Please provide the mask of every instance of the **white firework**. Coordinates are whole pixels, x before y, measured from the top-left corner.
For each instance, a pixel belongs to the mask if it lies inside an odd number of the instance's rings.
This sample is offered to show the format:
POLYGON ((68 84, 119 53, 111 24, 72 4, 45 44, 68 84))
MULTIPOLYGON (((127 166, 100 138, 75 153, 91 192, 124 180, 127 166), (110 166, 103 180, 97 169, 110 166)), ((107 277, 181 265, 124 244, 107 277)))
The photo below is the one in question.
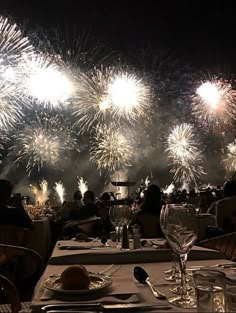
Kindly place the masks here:
POLYGON ((234 140, 234 141, 227 145, 227 151, 224 159, 223 160, 224 165, 227 172, 236 172, 236 140, 234 140))
POLYGON ((149 114, 151 105, 151 88, 143 79, 139 78, 135 74, 111 67, 112 68, 105 68, 101 67, 101 69, 95 69, 85 74, 81 74, 78 78, 78 92, 75 103, 75 109, 74 114, 77 119, 76 124, 80 126, 80 132, 91 131, 97 124, 113 122, 115 124, 119 127, 121 122, 131 122, 136 121, 141 118, 145 118, 149 114))
POLYGON ((232 87, 230 83, 221 79, 214 79, 205 81, 197 88, 196 93, 193 97, 193 104, 192 102, 193 113, 199 120, 202 124, 208 127, 224 127, 230 124, 236 117, 236 91, 232 87))
POLYGON ((83 177, 81 177, 77 176, 78 182, 78 188, 81 192, 83 196, 84 194, 88 189, 88 182, 83 179, 83 177))
POLYGON ((196 178, 204 173, 202 166, 203 160, 202 151, 194 133, 193 128, 190 124, 183 123, 174 127, 167 139, 167 145, 166 152, 168 153, 168 157, 169 161, 172 166, 170 172, 174 174, 174 181, 185 182, 196 182, 196 178))
POLYGON ((26 163, 26 170, 30 176, 32 170, 36 168, 39 172, 44 166, 55 167, 62 167, 59 166, 68 155, 67 151, 78 150, 78 144, 76 134, 70 126, 69 122, 64 117, 64 119, 58 116, 50 116, 46 114, 39 115, 36 115, 36 120, 31 121, 13 135, 14 142, 10 154, 14 155, 16 164, 26 163))
POLYGON ((42 54, 40 55, 34 54, 29 57, 24 58, 20 64, 19 69, 22 74, 22 89, 23 95, 27 98, 32 98, 45 107, 56 107, 60 105, 64 104, 69 100, 73 93, 73 83, 59 65, 54 62, 54 59, 42 54))
POLYGON ((54 188, 57 193, 58 196, 62 205, 63 201, 64 203, 65 193, 65 188, 62 182, 55 182, 55 184, 54 188))
POLYGON ((97 165, 98 169, 101 170, 115 171, 121 169, 131 166, 132 156, 131 140, 129 140, 127 136, 129 132, 126 132, 126 136, 122 133, 120 129, 116 129, 111 126, 104 125, 102 126, 98 126, 95 133, 94 140, 91 144, 90 153, 90 160, 97 165))

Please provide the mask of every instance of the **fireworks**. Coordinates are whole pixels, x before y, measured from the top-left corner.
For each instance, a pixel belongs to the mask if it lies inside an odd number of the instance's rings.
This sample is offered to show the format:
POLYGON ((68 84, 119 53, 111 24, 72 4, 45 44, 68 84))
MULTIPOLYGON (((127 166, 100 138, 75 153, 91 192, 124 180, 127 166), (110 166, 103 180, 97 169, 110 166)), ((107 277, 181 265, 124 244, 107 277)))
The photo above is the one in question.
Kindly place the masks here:
POLYGON ((222 126, 226 126, 235 118, 236 108, 236 92, 232 88, 231 84, 222 80, 218 79, 212 79, 214 80, 204 82, 197 88, 196 93, 193 98, 193 113, 203 124, 215 127, 222 126))
MULTIPOLYGON (((4 149, 4 145, 9 139, 6 134, 7 133, 1 132, 0 135, 0 151, 3 151, 4 149)), ((0 158, 0 163, 2 163, 2 161, 0 158)), ((1 153, 0 152, 0 157, 2 157, 1 153)))
POLYGON ((76 111, 75 109, 74 114, 77 118, 77 123, 80 127, 80 131, 81 133, 92 129, 97 123, 102 123, 105 119, 110 117, 109 110, 111 105, 109 100, 107 96, 107 86, 109 78, 112 72, 112 69, 96 69, 90 72, 86 76, 85 74, 81 74, 78 79, 78 95, 75 102, 76 106, 76 111))
POLYGON ((36 115, 36 119, 29 122, 24 128, 19 130, 13 137, 15 141, 14 145, 11 148, 11 153, 14 154, 16 163, 26 163, 26 170, 29 175, 35 167, 39 172, 44 166, 57 167, 66 157, 66 151, 77 150, 77 142, 76 135, 66 119, 57 115, 55 116, 50 116, 46 114, 42 114, 40 115, 36 115))
POLYGON ((71 96, 73 92, 73 87, 72 83, 65 74, 61 70, 57 64, 53 62, 53 59, 43 55, 37 55, 35 54, 30 57, 25 58, 20 64, 21 72, 23 76, 23 82, 22 84, 23 92, 27 97, 31 97, 36 100, 39 104, 43 104, 45 106, 57 107, 59 105, 67 101, 71 96))
POLYGON ((11 24, 8 19, 9 18, 0 17, 0 57, 1 61, 12 63, 18 61, 20 57, 24 54, 29 53, 33 50, 32 46, 29 43, 28 38, 24 37, 21 31, 16 24, 11 24))
POLYGON ((56 182, 55 185, 55 187, 54 188, 58 195, 61 203, 61 205, 64 201, 65 193, 65 189, 63 185, 64 184, 60 182, 56 182))
POLYGON ((179 125, 174 128, 168 137, 167 143, 168 145, 166 152, 168 153, 168 157, 172 166, 170 172, 174 174, 174 180, 181 182, 195 182, 197 177, 204 173, 201 165, 203 161, 202 157, 202 153, 198 142, 195 137, 192 126, 184 123, 179 125))
POLYGON ((225 159, 223 159, 223 161, 225 168, 227 172, 235 172, 236 170, 236 140, 233 141, 233 142, 227 145, 227 151, 225 159))
POLYGON ((143 80, 139 78, 134 74, 126 72, 121 72, 114 75, 111 79, 108 86, 108 96, 112 104, 112 109, 113 113, 119 117, 124 117, 128 120, 136 120, 141 117, 145 116, 150 106, 151 91, 149 85, 145 84, 143 80))
POLYGON ((39 185, 40 185, 40 189, 39 189, 35 186, 31 184, 30 184, 29 188, 32 193, 33 193, 35 198, 35 202, 39 204, 40 205, 45 204, 46 200, 47 201, 49 193, 48 188, 48 184, 46 180, 42 180, 39 185))
POLYGON ((119 169, 131 166, 132 153, 131 144, 130 140, 125 137, 121 132, 120 129, 116 129, 111 126, 104 125, 97 127, 95 135, 94 140, 91 144, 90 153, 91 153, 90 160, 96 164, 99 170, 105 169, 109 171, 115 171, 119 169))
POLYGON ((134 74, 112 68, 100 69, 96 69, 86 75, 81 75, 78 79, 78 94, 76 102, 76 109, 74 113, 77 118, 77 123, 80 127, 82 132, 90 130, 96 125, 113 120, 113 123, 119 124, 121 119, 123 119, 130 122, 146 116, 150 107, 151 97, 151 88, 134 74))
POLYGON ((78 177, 77 175, 78 183, 78 188, 81 192, 83 196, 84 194, 88 189, 88 185, 87 181, 84 181, 83 177, 78 177))
POLYGON ((169 194, 168 195, 172 193, 174 191, 175 187, 173 183, 169 184, 171 185, 165 187, 163 190, 164 195, 165 194, 169 194))
POLYGON ((21 107, 18 102, 19 98, 18 97, 19 87, 18 74, 16 70, 18 64, 21 60, 23 55, 29 55, 33 51, 33 47, 29 43, 28 39, 24 37, 21 31, 16 24, 11 24, 7 18, 0 17, 0 86, 0 129, 5 130, 15 125, 19 121, 22 116, 22 111, 21 107))

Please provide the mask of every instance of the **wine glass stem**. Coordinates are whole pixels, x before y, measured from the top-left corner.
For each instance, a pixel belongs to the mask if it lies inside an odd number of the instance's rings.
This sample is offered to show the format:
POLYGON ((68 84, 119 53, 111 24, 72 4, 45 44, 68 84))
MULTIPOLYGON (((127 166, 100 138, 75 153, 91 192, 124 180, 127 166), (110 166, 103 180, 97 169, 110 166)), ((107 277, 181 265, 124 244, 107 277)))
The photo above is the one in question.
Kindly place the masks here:
POLYGON ((120 231, 120 227, 118 226, 115 227, 116 233, 116 244, 118 247, 119 243, 120 231))
POLYGON ((189 300, 189 295, 187 287, 186 274, 186 269, 187 253, 183 254, 180 254, 179 259, 181 275, 181 279, 182 293, 182 299, 185 300, 189 300))

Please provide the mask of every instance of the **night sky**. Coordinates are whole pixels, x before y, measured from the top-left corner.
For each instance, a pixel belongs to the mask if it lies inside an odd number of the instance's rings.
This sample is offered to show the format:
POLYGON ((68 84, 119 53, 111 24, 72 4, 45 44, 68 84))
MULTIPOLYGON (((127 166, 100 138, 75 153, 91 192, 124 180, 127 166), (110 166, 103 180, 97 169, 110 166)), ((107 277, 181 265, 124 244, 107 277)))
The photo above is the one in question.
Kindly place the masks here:
POLYGON ((0 0, 0 13, 11 15, 17 22, 27 21, 27 26, 33 28, 38 25, 47 29, 51 27, 58 28, 67 26, 69 28, 75 26, 83 32, 90 32, 111 49, 124 51, 134 46, 141 47, 151 43, 152 47, 170 49, 188 60, 202 64, 235 64, 236 46, 235 42, 236 38, 236 4, 235 0, 217 1, 202 0, 194 1, 167 0, 145 1, 113 0, 107 1, 83 1, 71 0, 55 1, 49 0, 45 1, 25 0, 0 0))
MULTIPOLYGON (((95 1, 65 0, 61 1, 43 0, 0 0, 0 15, 9 17, 19 24, 23 24, 27 34, 31 35, 36 31, 47 34, 55 28, 59 33, 72 33, 76 29, 75 34, 91 34, 97 43, 105 46, 108 52, 114 51, 115 56, 121 54, 121 62, 127 61, 128 65, 134 55, 147 48, 155 55, 158 50, 169 51, 174 54, 174 58, 180 61, 171 73, 177 74, 170 78, 177 79, 175 89, 170 89, 170 94, 165 100, 166 92, 164 92, 163 102, 159 104, 162 109, 162 121, 164 126, 165 112, 168 120, 167 127, 175 123, 175 119, 180 121, 187 116, 185 103, 181 112, 177 102, 176 111, 172 101, 177 99, 176 92, 178 93, 184 85, 181 79, 186 71, 185 64, 204 72, 214 73, 213 69, 227 69, 227 73, 235 77, 236 69, 236 0, 219 1, 201 0, 196 1, 190 0, 186 1, 176 0, 145 0, 135 1, 125 0, 95 1), (170 107, 174 111, 169 111, 170 107)), ((205 147, 214 147, 206 150, 213 155, 207 155, 207 160, 211 160, 206 166, 210 179, 222 182, 224 172, 215 171, 216 166, 220 161, 218 157, 213 163, 213 156, 219 156, 220 147, 216 149, 212 143, 216 141, 212 135, 204 139, 205 147)), ((171 179, 167 172, 167 166, 165 156, 162 149, 158 156, 158 171, 157 176, 166 178, 163 184, 169 184, 171 179)), ((84 171, 82 175, 88 180, 96 174, 98 178, 94 179, 99 181, 99 173, 88 162, 88 155, 83 158, 88 165, 80 166, 84 171)), ((149 172, 149 167, 156 169, 156 155, 147 162, 148 169, 142 167, 137 175, 142 176, 149 172)), ((139 66, 148 62, 148 56, 144 54, 143 58, 139 59, 139 66)), ((153 140, 162 133, 158 131, 153 140)), ((168 128, 163 128, 165 136, 168 128)), ((59 172, 57 179, 61 179, 59 172)), ((59 39, 58 44, 62 44, 59 39)))

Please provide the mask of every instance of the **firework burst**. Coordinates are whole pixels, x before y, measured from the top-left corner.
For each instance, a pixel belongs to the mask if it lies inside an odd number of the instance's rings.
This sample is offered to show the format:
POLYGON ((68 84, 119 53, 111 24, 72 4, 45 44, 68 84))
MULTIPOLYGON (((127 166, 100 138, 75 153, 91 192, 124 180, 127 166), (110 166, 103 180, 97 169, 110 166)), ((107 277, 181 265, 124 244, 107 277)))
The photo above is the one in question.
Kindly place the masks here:
POLYGON ((168 154, 168 158, 172 167, 170 172, 174 174, 174 181, 185 182, 196 182, 196 177, 198 177, 204 173, 201 163, 203 162, 202 153, 199 143, 196 139, 192 126, 184 123, 177 126, 173 129, 168 137, 167 142, 167 147, 166 151, 168 154))
POLYGON ((75 102, 76 110, 75 108, 74 114, 77 118, 76 125, 79 125, 81 133, 91 130, 97 123, 102 123, 109 116, 109 112, 110 104, 107 95, 107 85, 110 74, 112 70, 110 69, 103 69, 103 67, 100 69, 96 69, 92 71, 87 74, 81 74, 78 78, 78 93, 75 102))
POLYGON ((150 109, 151 99, 151 88, 141 79, 134 74, 114 68, 102 68, 96 69, 86 74, 81 74, 78 78, 78 94, 75 103, 75 109, 74 113, 77 119, 76 124, 80 125, 81 132, 88 131, 98 124, 105 122, 107 123, 111 121, 119 126, 121 120, 124 122, 132 122, 138 120, 139 118, 147 116, 150 109))
POLYGON ((129 73, 126 71, 122 72, 122 71, 111 77, 108 87, 108 96, 112 105, 112 110, 113 114, 119 117, 123 117, 130 121, 134 121, 146 116, 147 112, 150 108, 151 91, 150 86, 144 83, 143 79, 139 78, 135 74, 129 73))
POLYGON ((233 142, 227 145, 227 150, 225 158, 223 160, 224 165, 227 172, 236 172, 236 140, 233 141, 233 142))
POLYGON ((26 163, 26 169, 29 175, 31 174, 32 170, 36 168, 39 172, 44 166, 55 167, 59 167, 60 161, 68 157, 67 152, 73 150, 77 150, 77 143, 76 134, 71 127, 68 120, 58 115, 54 116, 50 116, 47 114, 41 113, 43 114, 36 114, 36 119, 30 122, 22 129, 16 132, 13 137, 14 141, 14 144, 11 148, 10 154, 14 154, 16 163, 26 163))
MULTIPOLYGON (((104 125, 102 126, 98 126, 96 129, 94 140, 91 144, 90 153, 90 160, 97 165, 98 169, 101 170, 115 171, 119 169, 125 168, 131 166, 132 152, 131 146, 131 142, 128 138, 124 136, 120 130, 111 126, 104 125)), ((125 133, 128 135, 128 132, 125 133)))
MULTIPOLYGON (((0 135, 0 151, 4 151, 5 149, 5 145, 6 143, 9 139, 6 133, 5 132, 1 132, 0 135)), ((2 162, 1 157, 2 159, 2 155, 0 152, 0 165, 2 162)))
POLYGON ((232 119, 235 119, 236 107, 236 91, 232 89, 232 87, 230 83, 221 79, 212 79, 204 82, 197 88, 196 93, 193 97, 193 113, 204 125, 216 127, 222 127, 226 126, 232 122, 232 119))
POLYGON ((53 58, 45 55, 40 55, 34 54, 29 57, 24 58, 22 62, 20 63, 19 70, 22 74, 22 91, 25 97, 34 99, 38 103, 47 107, 56 107, 60 105, 65 103, 70 98, 73 93, 73 84, 58 64, 55 63, 53 58))
POLYGON ((43 179, 39 184, 40 188, 39 190, 35 185, 30 184, 29 187, 29 189, 33 194, 35 198, 35 202, 41 205, 46 203, 45 202, 47 201, 49 194, 48 185, 47 181, 43 179))
POLYGON ((11 64, 18 61, 20 57, 24 54, 32 53, 33 49, 33 48, 30 44, 28 38, 24 37, 21 30, 20 30, 16 24, 14 24, 10 23, 8 18, 0 17, 0 59, 4 61, 4 63, 9 63, 11 64))

